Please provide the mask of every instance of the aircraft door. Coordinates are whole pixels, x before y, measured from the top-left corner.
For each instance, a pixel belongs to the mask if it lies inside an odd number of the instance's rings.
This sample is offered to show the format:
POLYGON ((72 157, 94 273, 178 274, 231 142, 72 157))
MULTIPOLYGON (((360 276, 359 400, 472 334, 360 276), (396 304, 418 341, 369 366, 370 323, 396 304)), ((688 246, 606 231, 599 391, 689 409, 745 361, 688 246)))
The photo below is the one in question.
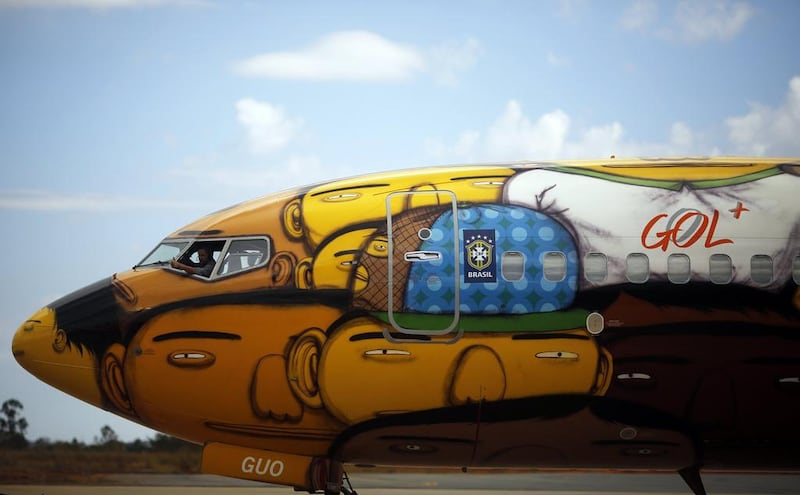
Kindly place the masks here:
POLYGON ((388 298, 388 321, 396 331, 411 335, 424 336, 438 336, 457 333, 459 318, 459 280, 460 276, 459 255, 458 214, 455 192, 439 190, 415 190, 392 193, 386 197, 387 222, 388 298))

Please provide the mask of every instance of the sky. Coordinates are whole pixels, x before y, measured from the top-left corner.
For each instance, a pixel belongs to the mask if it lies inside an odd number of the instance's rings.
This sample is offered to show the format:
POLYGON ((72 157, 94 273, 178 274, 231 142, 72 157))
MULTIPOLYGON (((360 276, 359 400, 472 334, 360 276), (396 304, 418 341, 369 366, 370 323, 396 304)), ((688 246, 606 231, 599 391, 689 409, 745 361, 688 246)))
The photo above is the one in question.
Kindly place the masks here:
POLYGON ((29 439, 94 441, 103 425, 110 425, 123 441, 152 437, 155 432, 81 402, 35 379, 18 366, 11 353, 12 334, 29 315, 61 296, 137 263, 165 236, 197 218, 240 201, 315 182, 371 172, 426 165, 610 157, 727 155, 800 156, 800 60, 796 49, 800 2, 789 0, 597 1, 567 0, 517 1, 485 0, 377 2, 373 1, 71 0, 0 0, 0 229, 5 262, 0 281, 0 401, 15 397, 23 404, 29 439))

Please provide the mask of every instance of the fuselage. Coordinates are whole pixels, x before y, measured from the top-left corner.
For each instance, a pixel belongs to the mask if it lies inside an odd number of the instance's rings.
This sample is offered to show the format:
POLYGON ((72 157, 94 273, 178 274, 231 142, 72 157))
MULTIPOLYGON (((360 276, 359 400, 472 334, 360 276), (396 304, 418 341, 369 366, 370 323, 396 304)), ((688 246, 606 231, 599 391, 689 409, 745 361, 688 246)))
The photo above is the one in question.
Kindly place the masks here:
POLYGON ((693 466, 721 469, 800 470, 800 207, 800 159, 688 159, 616 160, 427 168, 355 177, 271 195, 211 214, 170 234, 140 264, 61 298, 34 314, 15 334, 12 351, 21 365, 42 380, 85 401, 155 429, 206 445, 204 468, 212 472, 318 490, 341 463, 434 466, 684 469, 693 466), (199 250, 210 252, 214 266, 208 277, 170 266, 172 258, 197 267, 199 250))

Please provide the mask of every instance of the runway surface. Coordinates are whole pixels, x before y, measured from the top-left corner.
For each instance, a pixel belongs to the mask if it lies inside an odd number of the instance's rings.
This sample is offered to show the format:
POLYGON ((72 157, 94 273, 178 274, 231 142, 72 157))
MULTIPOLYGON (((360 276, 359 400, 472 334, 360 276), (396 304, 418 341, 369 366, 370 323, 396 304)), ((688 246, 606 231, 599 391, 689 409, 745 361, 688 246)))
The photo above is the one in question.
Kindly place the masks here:
MULTIPOLYGON (((690 491, 677 474, 583 473, 488 474, 459 473, 435 474, 430 473, 420 474, 355 473, 351 477, 351 482, 360 495, 519 495, 522 491, 537 495, 581 495, 615 493, 629 495, 691 495, 690 491)), ((291 488, 244 481, 209 475, 110 475, 103 485, 87 486, 43 485, 0 485, 0 495, 186 495, 190 494, 207 495, 295 495, 291 488)), ((800 495, 800 475, 777 475, 721 474, 703 474, 705 486, 709 495, 800 495)))

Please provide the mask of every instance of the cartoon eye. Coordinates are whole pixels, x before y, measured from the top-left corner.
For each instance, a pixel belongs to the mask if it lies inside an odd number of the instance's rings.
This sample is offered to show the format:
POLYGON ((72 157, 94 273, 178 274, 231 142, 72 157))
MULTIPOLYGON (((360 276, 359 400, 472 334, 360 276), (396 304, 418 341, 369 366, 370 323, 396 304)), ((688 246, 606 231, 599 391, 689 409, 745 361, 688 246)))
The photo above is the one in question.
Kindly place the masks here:
POLYGON ((360 197, 362 195, 359 193, 340 193, 342 194, 337 194, 326 197, 323 201, 330 202, 341 202, 354 200, 360 197))
POLYGON ((168 357, 168 362, 174 366, 183 367, 194 367, 201 368, 211 366, 215 361, 215 356, 212 354, 205 351, 200 351, 192 350, 190 351, 178 351, 171 353, 168 357))
POLYGON ((579 355, 575 353, 564 351, 548 351, 546 352, 540 352, 535 355, 536 358, 549 359, 566 359, 575 360, 579 358, 579 355))
POLYGON ((652 379, 651 375, 644 373, 633 372, 629 373, 625 373, 617 375, 617 380, 650 380, 652 379))
POLYGON ((384 239, 376 239, 371 242, 367 248, 367 254, 377 257, 386 257, 388 252, 388 240, 384 239))
POLYGON ((409 356, 412 354, 408 351, 397 349, 373 349, 367 350, 363 355, 369 357, 382 356, 409 356))

